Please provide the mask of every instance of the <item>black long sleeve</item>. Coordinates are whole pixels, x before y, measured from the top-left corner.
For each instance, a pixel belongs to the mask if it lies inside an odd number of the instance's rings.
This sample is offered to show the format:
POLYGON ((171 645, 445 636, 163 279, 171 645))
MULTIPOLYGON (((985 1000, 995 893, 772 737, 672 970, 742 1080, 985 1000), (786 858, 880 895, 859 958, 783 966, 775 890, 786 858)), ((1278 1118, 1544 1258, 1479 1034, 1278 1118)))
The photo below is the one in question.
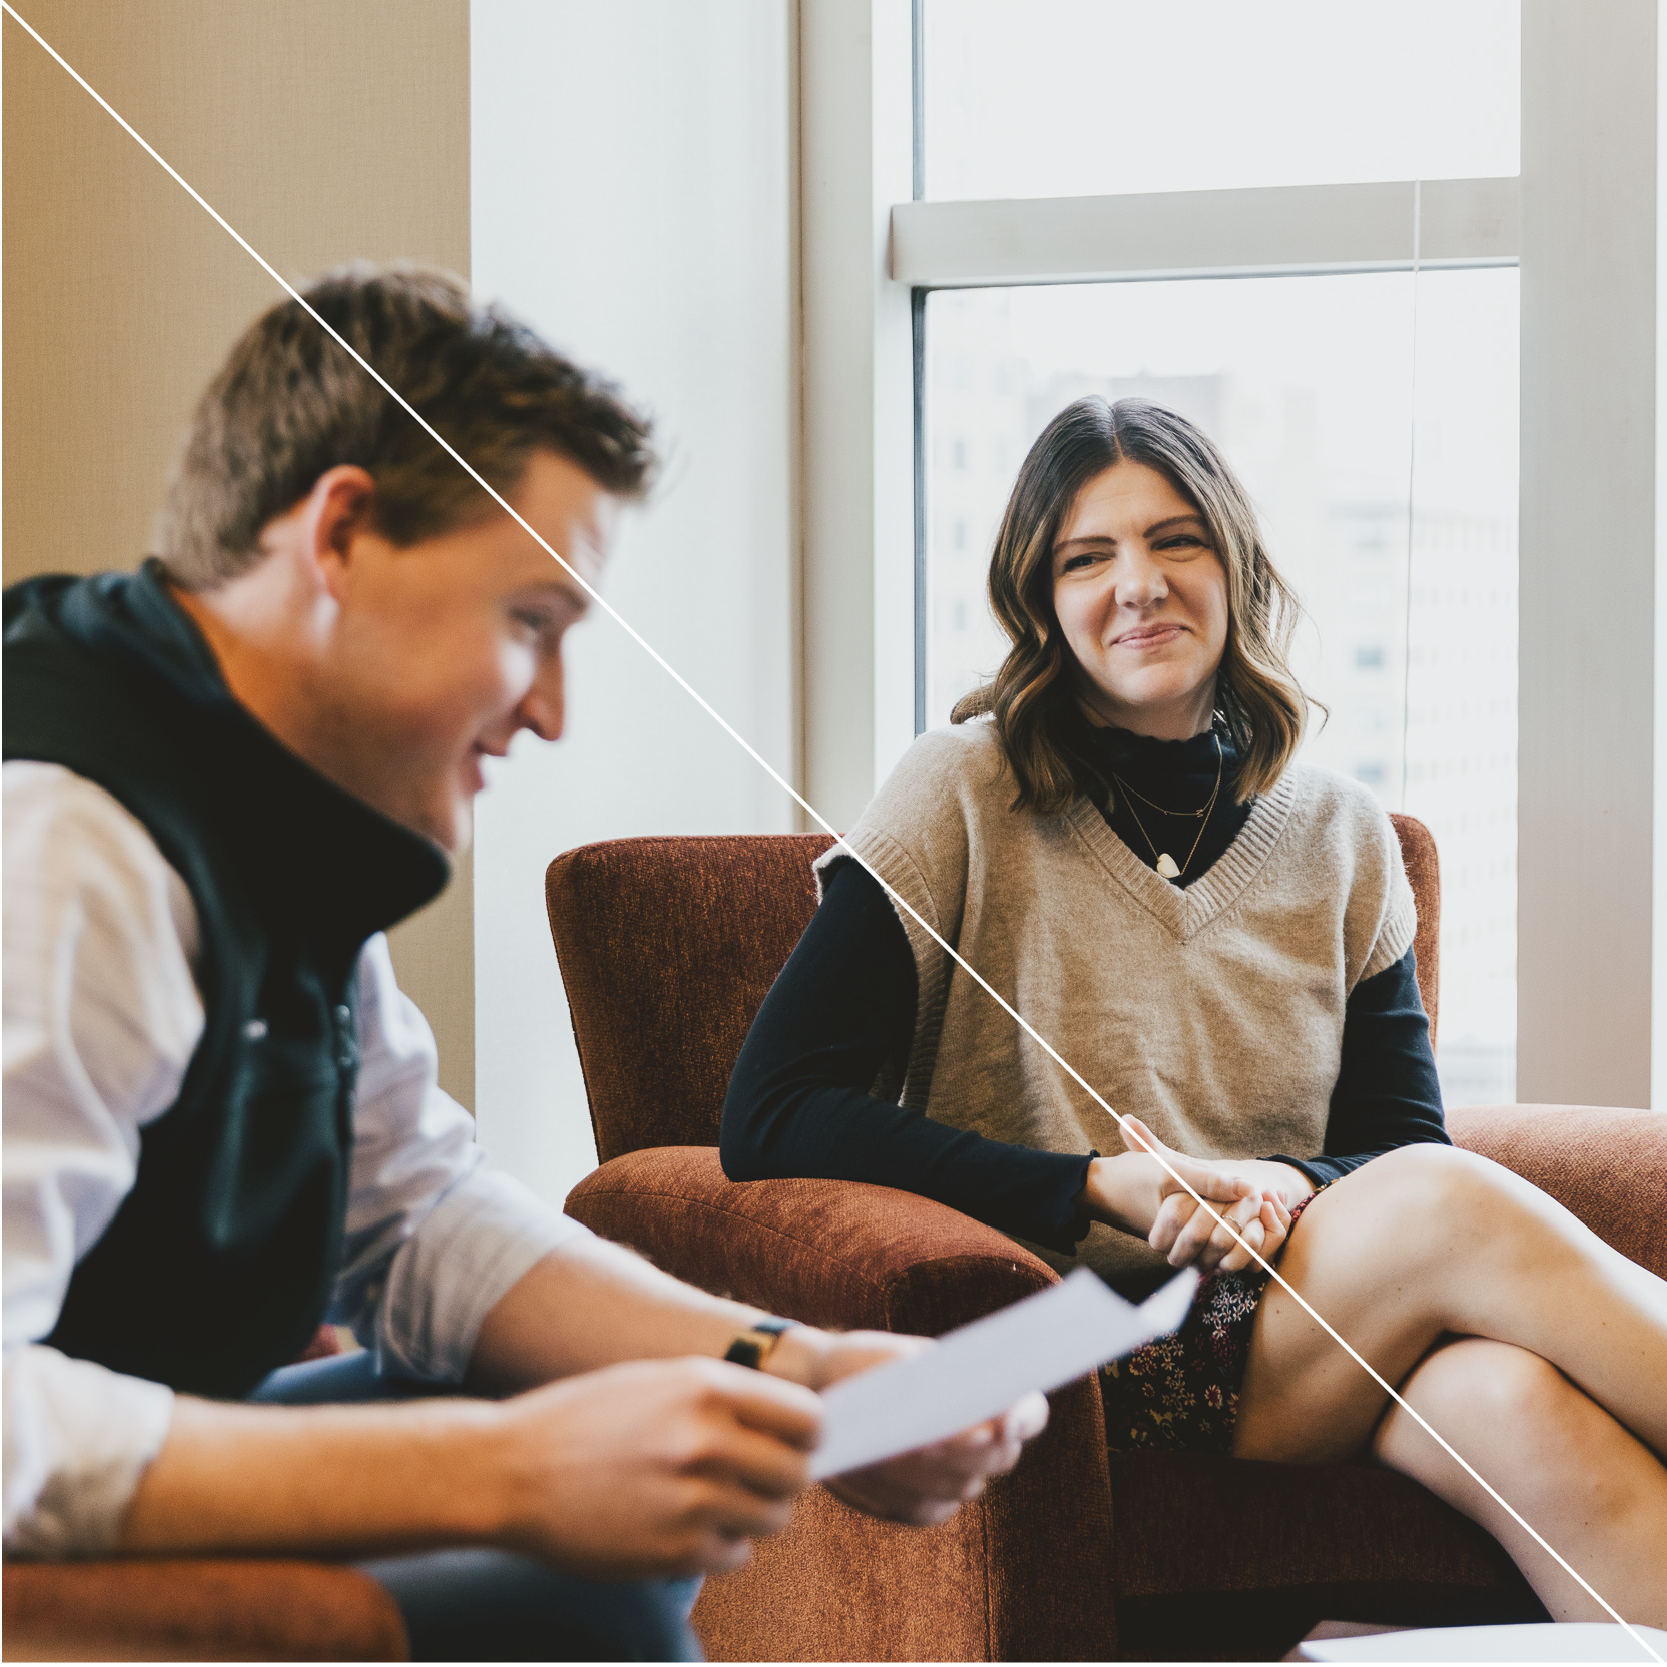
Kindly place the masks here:
MULTIPOLYGON (((868 1092, 889 1065, 900 1075, 914 1032, 917 990, 913 957, 904 930, 882 888, 855 863, 841 862, 828 877, 824 900, 759 1011, 731 1078, 722 1123, 719 1156, 732 1180, 805 1177, 868 1181, 930 1196, 1007 1232, 1069 1254, 1087 1227, 1075 1203, 1086 1181, 1089 1155, 1054 1154, 957 1130, 868 1092)), ((1395 1146, 1425 1141, 1448 1143, 1436 1070, 1411 949, 1397 964, 1358 985, 1347 1002, 1340 1068, 1322 1155, 1272 1155, 1324 1185, 1395 1146)))
POLYGON ((1323 1154, 1303 1159, 1278 1154, 1277 1159, 1302 1170, 1317 1186, 1332 1182, 1392 1148, 1422 1142, 1452 1144, 1445 1128, 1439 1079, 1429 1039, 1429 1026, 1417 984, 1415 952, 1410 948, 1396 964, 1357 985, 1346 1006, 1340 1070, 1331 1102, 1323 1154))
POLYGON ((731 1180, 804 1177, 868 1181, 932 1197, 999 1229, 1070 1255, 1087 1226, 1075 1207, 1092 1156, 1055 1154, 958 1130, 867 1092, 889 1064, 900 1073, 913 1038, 918 988, 912 951, 892 905, 881 887, 854 862, 837 863, 827 882, 823 901, 757 1015, 730 1080, 722 1122, 719 1158, 731 1180))

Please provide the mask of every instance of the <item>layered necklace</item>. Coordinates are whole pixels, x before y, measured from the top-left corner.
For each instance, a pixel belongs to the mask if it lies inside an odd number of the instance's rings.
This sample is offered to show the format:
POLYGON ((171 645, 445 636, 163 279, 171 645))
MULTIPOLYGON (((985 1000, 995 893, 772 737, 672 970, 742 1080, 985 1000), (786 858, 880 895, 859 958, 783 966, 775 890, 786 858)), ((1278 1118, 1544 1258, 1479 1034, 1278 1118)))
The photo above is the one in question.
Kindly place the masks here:
POLYGON ((1157 875, 1173 883, 1184 876, 1196 853, 1210 814, 1216 804, 1223 777, 1223 753, 1219 734, 1214 734, 1217 754, 1217 773, 1214 786, 1205 804, 1196 810, 1175 811, 1159 805, 1135 790, 1115 771, 1111 772, 1113 780, 1125 795, 1130 815, 1152 852, 1157 875), (1137 800, 1162 815, 1179 820, 1196 819, 1198 827, 1185 861, 1178 865, 1168 851, 1160 852, 1129 800, 1137 800))

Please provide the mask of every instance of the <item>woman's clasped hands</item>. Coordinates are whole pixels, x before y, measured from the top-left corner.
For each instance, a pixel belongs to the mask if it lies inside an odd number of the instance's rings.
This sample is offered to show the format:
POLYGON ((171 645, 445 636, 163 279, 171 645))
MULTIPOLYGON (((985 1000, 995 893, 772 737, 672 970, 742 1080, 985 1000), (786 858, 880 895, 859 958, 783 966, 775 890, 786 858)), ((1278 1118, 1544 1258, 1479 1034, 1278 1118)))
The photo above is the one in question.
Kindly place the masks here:
POLYGON ((1239 1271, 1252 1264, 1254 1255, 1271 1262, 1290 1230, 1292 1210, 1314 1190, 1312 1183, 1295 1167, 1274 1161, 1197 1159, 1168 1147, 1139 1120, 1125 1115, 1118 1124, 1126 1151, 1091 1161, 1081 1203, 1089 1216, 1144 1239, 1175 1268, 1196 1267, 1201 1273, 1239 1271))

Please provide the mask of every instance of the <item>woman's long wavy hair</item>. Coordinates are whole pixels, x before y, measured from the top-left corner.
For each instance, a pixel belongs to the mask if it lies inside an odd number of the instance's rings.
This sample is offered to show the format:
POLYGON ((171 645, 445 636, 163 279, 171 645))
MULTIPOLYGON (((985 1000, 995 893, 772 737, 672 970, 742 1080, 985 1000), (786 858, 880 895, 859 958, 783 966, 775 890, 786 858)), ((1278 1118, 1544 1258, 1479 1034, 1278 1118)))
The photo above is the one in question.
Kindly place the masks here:
POLYGON ((1266 553, 1250 498, 1215 445, 1184 417, 1149 401, 1088 396, 1069 404, 1043 430, 1021 467, 995 542, 987 581, 990 604, 1013 646, 992 682, 958 701, 951 722, 990 715, 1019 788, 1014 809, 1032 807, 1046 814, 1063 809, 1078 791, 1071 753, 1062 738, 1080 668, 1060 629, 1053 603, 1053 549, 1062 522, 1083 486, 1114 464, 1127 460, 1157 469, 1202 517, 1227 579, 1228 624, 1214 702, 1241 757, 1234 793, 1241 802, 1271 787, 1287 766, 1303 735, 1308 703, 1285 658, 1301 605, 1266 553))

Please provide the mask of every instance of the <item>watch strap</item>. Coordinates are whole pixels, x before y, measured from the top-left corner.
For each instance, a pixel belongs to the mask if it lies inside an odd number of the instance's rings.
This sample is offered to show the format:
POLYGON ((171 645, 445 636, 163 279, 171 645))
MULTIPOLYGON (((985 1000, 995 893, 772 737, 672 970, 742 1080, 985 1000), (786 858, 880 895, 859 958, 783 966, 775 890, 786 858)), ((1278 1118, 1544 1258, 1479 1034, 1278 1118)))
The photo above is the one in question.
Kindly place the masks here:
POLYGON ((760 1369, 779 1342, 782 1335, 801 1322, 773 1317, 760 1320, 736 1337, 724 1354, 724 1360, 753 1369, 760 1369))

